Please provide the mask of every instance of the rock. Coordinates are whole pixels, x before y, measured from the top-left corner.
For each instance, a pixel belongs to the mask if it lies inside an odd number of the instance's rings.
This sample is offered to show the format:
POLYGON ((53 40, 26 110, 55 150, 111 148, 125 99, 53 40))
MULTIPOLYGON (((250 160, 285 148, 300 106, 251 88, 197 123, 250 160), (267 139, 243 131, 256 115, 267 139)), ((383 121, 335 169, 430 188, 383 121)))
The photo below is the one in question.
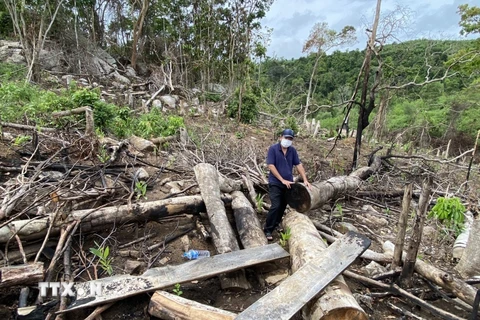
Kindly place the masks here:
POLYGON ((60 78, 65 81, 66 81, 66 85, 69 86, 70 86, 70 84, 73 80, 73 78, 74 80, 73 75, 65 75, 60 78))
POLYGON ((383 217, 379 217, 366 213, 361 216, 362 217, 357 217, 358 220, 358 218, 363 219, 359 222, 363 222, 372 228, 377 228, 384 227, 388 225, 388 221, 384 218, 383 217))
POLYGON ((176 107, 176 103, 177 101, 174 96, 170 95, 164 95, 159 98, 163 104, 165 108, 175 109, 176 107))
POLYGON ((358 231, 358 230, 353 224, 346 222, 339 222, 335 224, 335 229, 343 234, 345 234, 349 231, 359 232, 358 231))
POLYGON ((387 270, 386 268, 379 264, 373 261, 366 266, 362 268, 362 270, 367 276, 372 277, 386 272, 387 270))
POLYGON ((23 54, 23 48, 20 42, 14 41, 0 40, 0 61, 2 62, 16 64, 26 64, 25 56, 24 58, 23 54))
POLYGON ((186 252, 190 249, 190 240, 188 236, 189 235, 185 235, 180 238, 180 243, 181 241, 183 251, 186 252))
POLYGON ((226 91, 225 87, 219 84, 213 84, 211 83, 207 85, 207 90, 214 93, 224 94, 226 91))
POLYGON ((129 65, 126 69, 126 73, 125 71, 126 76, 131 77, 136 77, 137 75, 136 76, 136 71, 130 66, 129 65))
POLYGON ((157 99, 156 99, 152 101, 152 107, 155 108, 162 109, 162 104, 161 100, 157 99))
POLYGON ((49 181, 59 181, 63 179, 64 178, 64 174, 62 172, 56 171, 44 171, 42 172, 41 172, 39 177, 47 179, 49 181))
POLYGON ((134 174, 139 181, 144 181, 148 180, 149 176, 148 172, 143 168, 139 168, 134 174))
POLYGON ((131 136, 129 139, 129 143, 137 150, 141 152, 153 151, 155 148, 155 144, 152 142, 148 140, 135 136, 131 136))
POLYGON ((143 264, 141 261, 128 260, 126 261, 125 262, 125 266, 124 268, 125 272, 131 275, 135 274, 139 274, 139 272, 143 264))
POLYGON ((130 85, 131 83, 131 81, 126 77, 122 75, 121 75, 116 71, 109 76, 113 79, 111 80, 117 81, 124 85, 130 85))
POLYGON ((287 269, 279 269, 281 270, 276 270, 272 272, 271 272, 265 276, 265 281, 268 286, 273 285, 283 280, 289 276, 289 273, 287 269))

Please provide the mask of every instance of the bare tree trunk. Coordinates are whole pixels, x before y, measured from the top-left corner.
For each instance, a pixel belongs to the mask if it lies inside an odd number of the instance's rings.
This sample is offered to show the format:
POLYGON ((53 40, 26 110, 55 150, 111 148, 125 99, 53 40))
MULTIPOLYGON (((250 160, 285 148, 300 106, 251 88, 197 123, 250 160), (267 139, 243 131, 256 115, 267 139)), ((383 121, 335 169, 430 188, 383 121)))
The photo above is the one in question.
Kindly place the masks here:
POLYGON ((431 192, 431 189, 433 181, 432 177, 428 177, 423 184, 422 192, 420 196, 419 204, 412 233, 408 247, 407 256, 406 256, 399 281, 402 285, 407 287, 411 287, 412 283, 412 278, 417 258, 418 249, 420 245, 422 237, 424 221, 425 221, 427 209, 431 192))
POLYGON ((381 97, 381 98, 378 111, 375 119, 374 126, 373 138, 377 141, 379 141, 383 138, 384 128, 385 128, 386 116, 389 100, 389 94, 387 90, 381 97))
POLYGON ((391 269, 393 270, 397 267, 401 265, 402 259, 402 255, 405 238, 408 216, 410 210, 410 206, 412 195, 412 185, 410 182, 405 188, 402 204, 402 209, 397 226, 397 235, 395 243, 395 247, 393 259, 391 269))
MULTIPOLYGON (((356 168, 358 164, 358 160, 360 153, 362 140, 362 136, 363 130, 368 122, 369 112, 367 115, 367 96, 370 72, 371 58, 373 49, 375 45, 376 37, 377 30, 379 22, 381 5, 381 0, 377 0, 376 11, 373 26, 367 47, 363 65, 364 65, 364 73, 362 91, 360 102, 360 107, 357 125, 356 141, 354 149, 354 153, 352 165, 352 168, 356 168)), ((370 101, 370 103, 374 103, 374 101, 370 101)))
POLYGON ((313 68, 311 73, 307 95, 305 109, 304 113, 303 122, 305 125, 307 118, 308 112, 313 89, 313 83, 314 75, 315 75, 318 64, 322 55, 320 49, 317 53, 317 54, 313 68))
POLYGON ((131 56, 131 66, 136 69, 137 56, 138 52, 138 48, 137 48, 139 40, 142 34, 142 31, 145 17, 147 13, 149 6, 150 1, 148 0, 143 0, 142 3, 142 7, 140 12, 139 17, 136 22, 133 29, 132 55, 131 56))

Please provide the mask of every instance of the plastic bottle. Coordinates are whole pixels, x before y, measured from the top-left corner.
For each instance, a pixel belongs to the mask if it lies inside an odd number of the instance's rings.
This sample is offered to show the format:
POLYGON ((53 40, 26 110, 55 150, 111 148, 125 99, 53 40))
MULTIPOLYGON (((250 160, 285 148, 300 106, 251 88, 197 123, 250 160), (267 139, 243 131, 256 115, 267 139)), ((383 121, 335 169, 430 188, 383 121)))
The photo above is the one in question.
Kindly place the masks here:
POLYGON ((184 257, 190 260, 193 260, 206 257, 210 257, 210 252, 207 250, 196 250, 190 249, 190 250, 184 253, 183 252, 183 257, 184 257))

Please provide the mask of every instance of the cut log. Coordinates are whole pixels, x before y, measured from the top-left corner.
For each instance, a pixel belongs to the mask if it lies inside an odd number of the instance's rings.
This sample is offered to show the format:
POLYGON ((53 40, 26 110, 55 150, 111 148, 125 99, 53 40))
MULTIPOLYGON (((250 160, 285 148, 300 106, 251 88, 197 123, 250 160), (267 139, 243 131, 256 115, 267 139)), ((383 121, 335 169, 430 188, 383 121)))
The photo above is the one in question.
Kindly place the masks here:
MULTIPOLYGON (((138 221, 157 220, 171 215, 182 214, 193 214, 205 211, 205 205, 200 196, 186 196, 169 199, 126 205, 115 207, 106 207, 98 209, 80 210, 72 211, 64 221, 56 221, 50 233, 51 236, 59 234, 62 225, 66 225, 76 220, 82 220, 82 231, 87 232, 100 229, 106 225, 121 224, 138 221)), ((14 234, 9 226, 13 226, 22 240, 26 240, 39 239, 44 237, 47 231, 50 219, 47 217, 39 219, 25 220, 19 220, 13 221, 0 229, 0 243, 6 243, 14 234)), ((223 195, 221 199, 227 203, 231 203, 231 197, 223 195)), ((223 208, 224 203, 220 201, 223 208)))
MULTIPOLYGON (((368 319, 367 315, 361 307, 357 303, 343 277, 339 275, 325 289, 323 293, 320 297, 309 302, 302 310, 303 318, 308 319, 368 319)), ((327 246, 319 235, 312 221, 306 216, 295 211, 291 210, 287 214, 283 220, 284 229, 290 228, 291 236, 289 240, 289 245, 291 256, 291 263, 294 274, 303 266, 309 262, 319 260, 323 260, 326 253, 327 246)), ((346 253, 342 251, 333 253, 337 262, 346 253)), ((336 247, 340 245, 338 239, 330 247, 336 247)), ((364 249, 359 255, 363 253, 367 248, 364 249)))
POLYGON ((368 167, 363 167, 358 169, 347 176, 341 176, 333 177, 325 181, 311 184, 311 188, 307 188, 304 184, 298 183, 291 185, 291 191, 288 196, 288 203, 290 207, 301 213, 303 213, 313 209, 319 208, 330 200, 338 198, 345 195, 350 192, 354 191, 359 187, 361 182, 366 179, 375 172, 381 168, 381 159, 378 157, 374 157, 372 164, 368 167))
POLYGON ((0 288, 4 288, 12 286, 25 285, 29 285, 38 284, 38 282, 43 280, 44 276, 44 267, 43 262, 39 262, 31 264, 26 264, 13 266, 9 266, 0 268, 0 288))
MULTIPOLYGON (((23 260, 23 256, 21 252, 16 250, 15 251, 9 250, 7 254, 8 259, 4 259, 0 260, 0 265, 4 265, 17 263, 23 260)), ((35 243, 37 244, 28 245, 23 247, 24 252, 27 259, 36 255, 42 246, 42 243, 35 243)), ((55 241, 48 241, 45 245, 43 251, 41 252, 48 256, 49 251, 54 250, 49 247, 56 245, 55 241)), ((54 255, 52 255, 48 257, 50 258, 54 255)))
POLYGON ((460 274, 462 277, 467 278, 475 276, 480 274, 480 250, 478 249, 480 246, 480 220, 476 218, 473 222, 469 235, 467 244, 464 252, 458 264, 455 268, 460 274))
POLYGON ((149 314, 158 318, 168 320, 188 320, 192 319, 199 320, 234 320, 237 314, 230 312, 210 306, 206 305, 174 295, 164 291, 156 291, 151 298, 148 309, 149 314))
MULTIPOLYGON (((363 236, 353 232, 349 232, 348 234, 305 264, 273 290, 253 304, 237 316, 236 320, 278 319, 283 320, 289 319, 309 301, 313 298, 324 288, 350 265, 370 244, 370 240, 363 236)), ((348 314, 350 312, 341 312, 338 316, 335 314, 325 315, 325 319, 368 319, 354 310, 349 310, 355 312, 348 314)), ((320 319, 316 317, 312 318, 308 317, 305 319, 320 319)))
MULTIPOLYGON (((221 199, 220 188, 220 178, 221 176, 213 165, 206 163, 200 163, 195 166, 194 170, 197 180, 210 222, 212 237, 213 242, 218 253, 221 254, 233 251, 236 251, 240 249, 238 242, 233 229, 229 222, 224 204, 221 199)), ((222 289, 250 289, 251 287, 246 278, 244 270, 240 270, 237 272, 220 276, 221 285, 222 289)))
POLYGON ((232 193, 233 200, 232 201, 232 208, 234 212, 237 230, 239 234, 241 242, 244 248, 251 248, 266 245, 268 242, 265 236, 260 222, 257 215, 253 209, 250 203, 242 192, 236 191, 232 193))
POLYGON ((81 283, 74 283, 74 290, 77 296, 74 302, 63 312, 90 307, 119 300, 128 297, 147 292, 151 292, 169 287, 179 283, 183 283, 191 281, 209 278, 220 274, 271 261, 272 261, 290 256, 282 247, 277 244, 271 244, 266 246, 236 251, 191 261, 179 265, 154 268, 150 269, 141 276, 119 275, 81 283), (90 289, 100 287, 101 291, 100 295, 95 291, 91 293, 90 289))
MULTIPOLYGON (((461 300, 472 306, 474 303, 477 290, 474 287, 455 277, 451 274, 435 267, 419 259, 416 259, 415 267, 415 271, 424 277, 446 290, 452 293, 461 300)), ((394 248, 394 244, 389 241, 383 242, 383 248, 386 253, 393 254, 394 248)), ((405 260, 405 253, 402 254, 403 258, 401 259, 405 260)))

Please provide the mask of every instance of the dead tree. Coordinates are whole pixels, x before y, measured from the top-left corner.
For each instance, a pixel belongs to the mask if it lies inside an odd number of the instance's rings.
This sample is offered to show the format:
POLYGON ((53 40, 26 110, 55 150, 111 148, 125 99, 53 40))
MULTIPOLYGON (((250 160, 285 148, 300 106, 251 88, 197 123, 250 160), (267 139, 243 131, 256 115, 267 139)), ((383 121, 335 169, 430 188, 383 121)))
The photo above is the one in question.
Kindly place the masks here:
POLYGON ((393 270, 398 266, 400 266, 402 262, 402 255, 405 238, 408 216, 410 210, 410 206, 412 195, 412 185, 410 182, 405 188, 402 204, 402 211, 399 217, 399 220, 397 226, 397 235, 395 243, 395 248, 394 255, 391 268, 393 270))
POLYGON ((412 233, 409 243, 408 247, 407 256, 406 256, 399 281, 402 284, 407 287, 410 287, 412 284, 412 278, 416 261, 418 250, 421 242, 423 230, 423 226, 425 221, 427 209, 431 192, 433 180, 431 176, 424 181, 422 191, 419 202, 419 206, 418 206, 412 233))

